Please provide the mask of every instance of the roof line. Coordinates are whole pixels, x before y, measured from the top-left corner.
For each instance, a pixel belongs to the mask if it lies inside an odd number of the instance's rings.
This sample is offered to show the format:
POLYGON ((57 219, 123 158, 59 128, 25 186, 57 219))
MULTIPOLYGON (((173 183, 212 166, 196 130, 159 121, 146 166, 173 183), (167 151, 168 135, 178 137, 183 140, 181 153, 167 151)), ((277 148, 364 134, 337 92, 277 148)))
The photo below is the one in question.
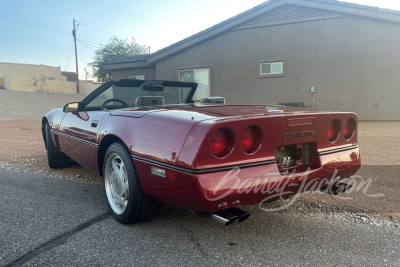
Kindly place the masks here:
MULTIPOLYGON (((333 0, 270 0, 252 8, 235 16, 215 25, 200 32, 175 43, 151 54, 148 59, 148 63, 153 63, 163 58, 195 44, 204 40, 201 38, 207 39, 219 34, 218 30, 222 27, 230 28, 235 27, 234 22, 247 16, 250 15, 247 20, 249 20, 259 15, 253 13, 267 7, 271 9, 287 4, 303 6, 307 6, 307 2, 310 4, 314 3, 317 4, 324 4, 338 7, 339 8, 352 8, 367 12, 375 12, 379 14, 399 16, 398 21, 400 23, 400 11, 393 10, 350 3, 333 0), (233 23, 231 27, 226 27, 229 23, 233 23), (207 34, 211 35, 205 38, 203 38, 207 34), (211 34, 212 32, 216 32, 215 34, 211 34), (191 44, 187 45, 189 41, 191 44), (277 5, 271 5, 275 3, 277 5)), ((269 10, 265 10, 267 13, 269 10)), ((391 20, 389 17, 387 20, 391 20)))
MULTIPOLYGON (((277 8, 286 4, 324 9, 324 4, 336 9, 333 11, 362 16, 359 12, 373 12, 376 14, 375 18, 400 23, 400 11, 393 10, 356 4, 333 0, 270 0, 254 7, 235 16, 197 33, 159 50, 151 54, 147 54, 147 60, 144 56, 136 58, 133 56, 106 63, 104 64, 116 64, 138 62, 146 62, 148 66, 152 66, 156 62, 168 56, 176 53, 182 50, 213 37, 256 17, 273 9, 277 8), (380 15, 387 16, 383 19, 380 15), (348 11, 342 10, 348 8, 348 11), (316 7, 313 5, 319 5, 316 7)), ((366 13, 364 17, 374 17, 373 15, 366 13)), ((326 6, 325 6, 325 9, 330 9, 326 6)))

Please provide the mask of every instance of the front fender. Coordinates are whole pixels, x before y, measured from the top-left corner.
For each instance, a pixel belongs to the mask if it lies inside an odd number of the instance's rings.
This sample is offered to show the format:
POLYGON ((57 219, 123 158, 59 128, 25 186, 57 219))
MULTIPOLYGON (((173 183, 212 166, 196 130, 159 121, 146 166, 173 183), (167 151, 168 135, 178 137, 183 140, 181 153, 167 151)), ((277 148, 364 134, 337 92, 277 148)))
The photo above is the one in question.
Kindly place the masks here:
POLYGON ((62 121, 66 113, 64 113, 62 108, 56 108, 47 113, 42 119, 42 125, 41 130, 42 128, 42 134, 44 142, 46 145, 45 139, 46 135, 45 134, 45 127, 46 123, 49 123, 51 129, 56 130, 58 131, 60 127, 62 121))

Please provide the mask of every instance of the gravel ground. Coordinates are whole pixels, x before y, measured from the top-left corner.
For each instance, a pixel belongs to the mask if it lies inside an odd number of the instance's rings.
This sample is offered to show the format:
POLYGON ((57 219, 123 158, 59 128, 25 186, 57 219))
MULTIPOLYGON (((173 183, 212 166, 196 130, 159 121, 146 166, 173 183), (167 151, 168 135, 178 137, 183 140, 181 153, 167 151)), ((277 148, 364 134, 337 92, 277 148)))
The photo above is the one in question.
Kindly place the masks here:
MULTIPOLYGON (((368 190, 369 194, 383 193, 385 197, 375 198, 368 197, 364 192, 359 191, 349 194, 350 200, 345 200, 325 194, 303 194, 288 208, 279 212, 284 213, 300 213, 304 216, 314 216, 334 220, 349 221, 366 224, 370 224, 382 227, 399 227, 400 211, 400 185, 399 181, 400 165, 400 143, 395 140, 400 128, 400 122, 396 121, 381 122, 373 121, 359 122, 359 141, 363 165, 358 174, 367 179, 371 179, 372 183, 368 190)), ((0 169, 16 170, 21 172, 36 173, 53 178, 71 180, 85 183, 102 184, 102 178, 78 165, 66 169, 56 170, 48 169, 46 153, 40 130, 40 118, 53 108, 60 107, 69 102, 80 101, 85 96, 73 94, 34 93, 0 90, 0 142, 2 149, 0 156, 0 169), (17 108, 21 103, 25 103, 23 107, 17 108), (10 143, 10 136, 14 138, 10 143)), ((283 205, 283 201, 278 201, 271 205, 283 205)))
POLYGON ((62 108, 66 103, 80 101, 85 97, 85 95, 79 94, 66 94, 52 93, 26 92, 20 91, 0 90, 0 120, 19 119, 41 119, 44 114, 55 108, 62 108))

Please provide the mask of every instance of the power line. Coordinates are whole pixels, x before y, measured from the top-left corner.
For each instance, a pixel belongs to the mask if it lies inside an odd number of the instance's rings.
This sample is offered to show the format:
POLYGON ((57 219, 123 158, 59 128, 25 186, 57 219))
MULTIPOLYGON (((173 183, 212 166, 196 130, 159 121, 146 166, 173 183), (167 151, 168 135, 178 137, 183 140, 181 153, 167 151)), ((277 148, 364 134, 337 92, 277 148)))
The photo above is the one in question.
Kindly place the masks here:
POLYGON ((69 55, 67 62, 66 69, 66 71, 69 67, 70 62, 72 57, 72 53, 73 49, 71 49, 69 55))
POLYGON ((76 38, 83 42, 91 46, 93 46, 97 48, 99 47, 96 45, 94 45, 89 41, 79 38, 76 38))
POLYGON ((67 63, 69 66, 68 61, 70 56, 70 52, 73 50, 70 50, 72 41, 72 36, 71 36, 68 48, 66 60, 65 66, 65 70, 67 70, 67 63))
POLYGON ((81 39, 78 39, 77 37, 78 42, 79 40, 80 42, 93 47, 98 48, 99 48, 99 47, 88 42, 81 39))
POLYGON ((92 48, 88 46, 84 43, 77 39, 78 42, 83 45, 89 49, 93 51, 97 51, 92 48))
POLYGON ((104 33, 113 37, 115 37, 115 35, 107 32, 105 31, 94 27, 81 22, 80 20, 79 22, 80 24, 93 29, 98 31, 104 33))

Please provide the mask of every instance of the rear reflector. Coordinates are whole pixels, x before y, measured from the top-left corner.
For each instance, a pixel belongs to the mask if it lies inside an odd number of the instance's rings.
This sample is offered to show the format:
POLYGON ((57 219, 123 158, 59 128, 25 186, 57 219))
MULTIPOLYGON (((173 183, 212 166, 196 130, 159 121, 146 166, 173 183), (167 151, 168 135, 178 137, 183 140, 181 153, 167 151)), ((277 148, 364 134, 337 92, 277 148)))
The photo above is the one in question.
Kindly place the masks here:
POLYGON ((176 180, 176 174, 170 171, 167 171, 166 174, 166 178, 173 180, 176 180))
POLYGON ((151 174, 165 178, 171 179, 172 180, 176 180, 176 174, 174 172, 168 171, 165 170, 157 167, 151 166, 151 174))

